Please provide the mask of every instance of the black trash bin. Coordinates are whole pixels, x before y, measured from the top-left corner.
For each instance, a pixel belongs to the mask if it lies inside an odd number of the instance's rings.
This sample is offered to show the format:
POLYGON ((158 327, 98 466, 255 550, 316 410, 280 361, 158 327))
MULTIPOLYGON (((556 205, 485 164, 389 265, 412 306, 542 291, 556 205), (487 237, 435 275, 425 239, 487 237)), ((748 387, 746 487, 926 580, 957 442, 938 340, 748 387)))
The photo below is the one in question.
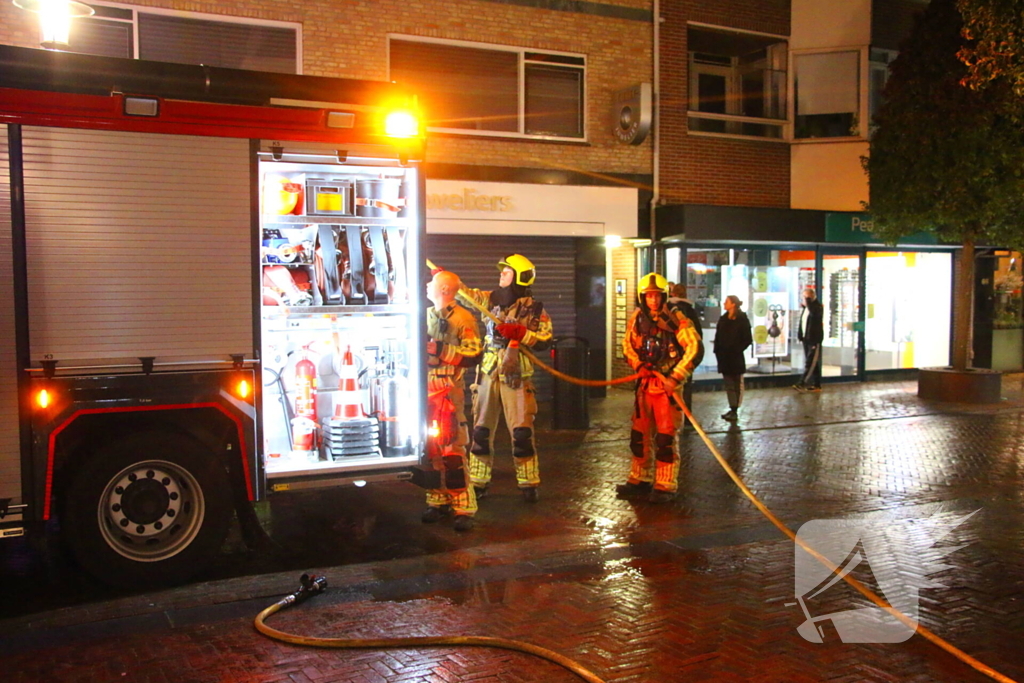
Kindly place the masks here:
MULTIPOLYGON (((588 387, 575 384, 556 378, 554 382, 552 402, 552 425, 554 429, 589 429, 588 387)), ((588 379, 589 355, 589 341, 580 337, 563 337, 555 339, 552 348, 553 368, 575 378, 588 379)))

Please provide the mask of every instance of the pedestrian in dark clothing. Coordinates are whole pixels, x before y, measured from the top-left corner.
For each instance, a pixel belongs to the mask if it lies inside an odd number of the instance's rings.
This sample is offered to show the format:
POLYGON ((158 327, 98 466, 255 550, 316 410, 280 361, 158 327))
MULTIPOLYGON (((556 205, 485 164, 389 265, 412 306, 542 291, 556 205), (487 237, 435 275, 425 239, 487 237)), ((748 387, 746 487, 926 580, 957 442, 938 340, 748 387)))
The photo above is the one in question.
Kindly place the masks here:
POLYGON ((736 295, 728 295, 724 302, 725 314, 718 320, 714 342, 714 352, 717 359, 719 372, 723 375, 730 410, 721 416, 728 421, 737 421, 738 411, 742 403, 743 387, 743 376, 746 371, 746 364, 744 353, 753 343, 749 319, 741 309, 742 302, 736 295))
POLYGON ((798 331, 798 341, 803 342, 805 361, 805 371, 801 379, 794 387, 797 391, 821 392, 821 349, 824 337, 823 324, 823 306, 817 299, 814 289, 808 288, 803 291, 804 302, 801 313, 798 331))
MULTIPOLYGON (((703 327, 701 318, 691 301, 685 298, 686 294, 686 287, 681 284, 670 284, 670 295, 666 303, 670 309, 680 312, 691 321, 700 339, 698 352, 693 361, 694 370, 702 362, 705 351, 703 343, 703 327)), ((688 410, 692 411, 693 377, 692 373, 683 386, 683 400, 688 410)), ((683 424, 683 431, 692 429, 691 423, 687 419, 683 424)))

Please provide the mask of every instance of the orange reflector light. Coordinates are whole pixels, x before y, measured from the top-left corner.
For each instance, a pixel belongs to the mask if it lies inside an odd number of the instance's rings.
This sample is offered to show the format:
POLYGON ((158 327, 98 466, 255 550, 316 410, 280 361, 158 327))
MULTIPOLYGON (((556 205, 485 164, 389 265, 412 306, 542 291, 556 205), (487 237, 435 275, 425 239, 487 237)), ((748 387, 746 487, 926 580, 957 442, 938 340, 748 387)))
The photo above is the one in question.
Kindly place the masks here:
POLYGON ((250 392, 250 386, 247 380, 244 379, 239 381, 236 388, 236 392, 238 396, 244 399, 248 397, 250 392))
POLYGON ((402 138, 416 137, 419 133, 419 123, 417 117, 413 114, 407 111, 393 111, 386 115, 384 127, 386 135, 393 137, 404 137, 402 138))
POLYGON ((46 408, 50 405, 51 397, 48 391, 42 388, 36 395, 36 401, 37 405, 41 408, 46 408))

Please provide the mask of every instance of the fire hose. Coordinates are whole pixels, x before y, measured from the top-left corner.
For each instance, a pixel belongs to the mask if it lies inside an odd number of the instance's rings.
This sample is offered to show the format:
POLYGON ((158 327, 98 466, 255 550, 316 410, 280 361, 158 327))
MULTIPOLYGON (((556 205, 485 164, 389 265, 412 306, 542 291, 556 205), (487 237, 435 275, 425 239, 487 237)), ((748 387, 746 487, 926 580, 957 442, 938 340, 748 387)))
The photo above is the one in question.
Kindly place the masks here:
MULTIPOLYGON (((870 601, 919 634, 927 640, 976 670, 1001 683, 1016 683, 1009 678, 969 655, 893 607, 888 602, 827 558, 819 553, 791 530, 751 491, 731 467, 676 392, 670 392, 671 397, 684 414, 718 463, 741 491, 766 518, 784 534, 835 575, 841 578, 870 601)), ((584 380, 567 375, 543 363, 525 348, 520 347, 520 352, 525 353, 532 362, 557 378, 574 384, 586 386, 607 386, 632 381, 640 377, 639 373, 612 380, 584 380)), ((461 297, 465 301, 496 323, 502 323, 490 311, 469 297, 461 297)), ((665 378, 661 373, 653 372, 663 382, 665 378)))
POLYGON ((438 636, 368 639, 350 639, 303 636, 281 631, 268 626, 265 621, 280 610, 300 603, 324 591, 327 585, 326 577, 303 575, 300 580, 301 584, 298 590, 266 608, 255 618, 254 627, 264 635, 276 640, 296 645, 321 648, 350 649, 415 648, 441 646, 475 646, 505 649, 534 655, 551 661, 574 673, 589 683, 605 683, 605 681, 573 660, 551 650, 525 642, 503 638, 476 636, 438 636))
MULTIPOLYGON (((265 620, 280 610, 303 601, 326 589, 326 578, 302 575, 300 589, 260 612, 253 623, 259 632, 273 639, 298 645, 325 648, 411 648, 433 646, 479 646, 506 649, 535 655, 560 665, 589 683, 605 683, 600 678, 574 661, 553 651, 525 642, 500 638, 476 636, 453 636, 368 639, 350 639, 301 636, 280 631, 266 625, 265 620)), ((746 485, 727 462, 676 392, 669 393, 722 468, 742 492, 773 525, 810 555, 866 598, 927 640, 979 672, 1001 683, 1016 683, 1012 679, 996 671, 943 639, 901 612, 804 541, 785 525, 746 485)), ((525 348, 520 348, 532 362, 560 380, 584 386, 608 386, 633 381, 640 377, 640 373, 613 380, 583 380, 560 372, 540 361, 525 348)), ((496 323, 502 323, 490 311, 468 297, 463 299, 496 323)), ((655 376, 664 381, 666 377, 655 371, 655 376)))

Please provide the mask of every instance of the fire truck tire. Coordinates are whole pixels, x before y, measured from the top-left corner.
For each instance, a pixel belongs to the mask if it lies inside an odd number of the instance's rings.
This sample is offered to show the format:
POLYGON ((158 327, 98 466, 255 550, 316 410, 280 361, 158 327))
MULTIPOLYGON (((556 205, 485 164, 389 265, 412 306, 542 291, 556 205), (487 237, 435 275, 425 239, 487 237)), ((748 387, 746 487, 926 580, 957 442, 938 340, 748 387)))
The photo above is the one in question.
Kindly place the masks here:
POLYGON ((193 439, 175 433, 148 432, 129 435, 99 449, 76 474, 68 489, 60 525, 65 539, 78 563, 96 578, 116 586, 143 588, 179 584, 200 572, 216 555, 226 536, 231 519, 231 495, 226 475, 213 453, 193 439))

